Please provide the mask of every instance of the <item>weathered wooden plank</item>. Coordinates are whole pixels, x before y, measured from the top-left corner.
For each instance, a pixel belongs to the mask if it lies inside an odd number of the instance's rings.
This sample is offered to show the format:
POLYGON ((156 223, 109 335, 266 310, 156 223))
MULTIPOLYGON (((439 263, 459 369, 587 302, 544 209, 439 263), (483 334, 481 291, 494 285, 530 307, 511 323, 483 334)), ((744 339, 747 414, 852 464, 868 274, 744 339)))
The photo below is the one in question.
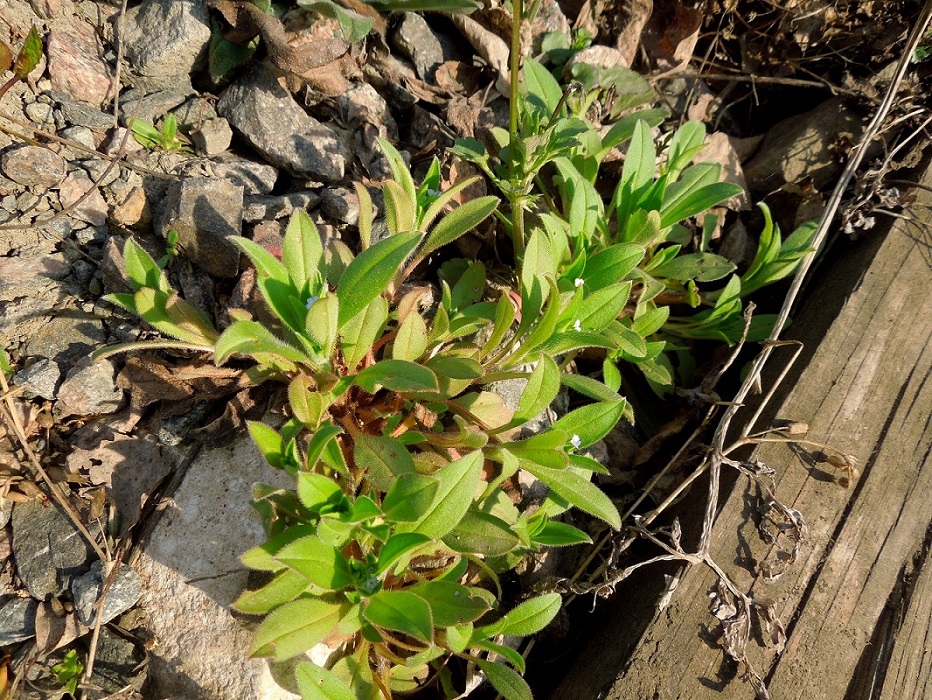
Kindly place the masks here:
MULTIPOLYGON (((872 665, 872 637, 889 603, 904 590, 901 579, 915 557, 929 547, 926 538, 932 520, 932 272, 929 243, 921 231, 897 224, 887 235, 862 280, 846 300, 779 411, 778 417, 810 423, 810 439, 824 442, 860 458, 863 475, 851 491, 833 484, 834 473, 782 445, 764 445, 756 456, 778 470, 777 492, 784 502, 806 515, 810 534, 799 559, 778 582, 765 583, 756 565, 775 554, 757 533, 753 512, 758 504, 739 487, 726 500, 713 537, 712 555, 744 590, 778 600, 778 612, 789 628, 784 653, 758 645, 748 655, 769 684, 774 699, 848 699, 873 697, 863 684, 885 679, 901 688, 918 688, 929 683, 929 592, 916 593, 914 629, 890 623, 887 648, 897 644, 897 666, 890 666, 890 653, 872 665), (919 663, 926 676, 908 674, 919 663), (925 647, 909 646, 908 633, 925 647)), ((614 700, 722 700, 754 697, 749 686, 734 678, 736 670, 715 643, 719 625, 710 615, 708 594, 716 579, 706 567, 692 567, 683 578, 672 605, 655 618, 605 696, 614 700)), ((583 679, 583 663, 554 694, 553 698, 595 698, 600 693, 583 679)), ((888 697, 926 697, 922 692, 904 690, 888 697)), ((932 174, 927 172, 923 184, 932 187, 932 174)))

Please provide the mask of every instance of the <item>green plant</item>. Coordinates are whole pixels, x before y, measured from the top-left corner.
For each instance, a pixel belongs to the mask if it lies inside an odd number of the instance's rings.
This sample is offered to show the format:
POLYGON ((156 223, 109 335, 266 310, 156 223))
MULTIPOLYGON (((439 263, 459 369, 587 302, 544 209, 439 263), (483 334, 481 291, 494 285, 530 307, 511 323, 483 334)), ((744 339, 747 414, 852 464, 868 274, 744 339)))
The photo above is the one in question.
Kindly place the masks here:
POLYGON ((52 667, 52 670, 55 675, 58 682, 61 686, 61 695, 69 694, 74 695, 84 669, 84 665, 79 659, 76 651, 72 649, 68 651, 60 662, 52 667))
MULTIPOLYGON (((500 150, 493 156, 477 139, 459 139, 452 152, 478 165, 511 202, 511 232, 518 258, 547 259, 546 273, 553 276, 563 297, 556 331, 562 335, 550 344, 552 352, 573 352, 587 346, 605 349, 604 380, 614 391, 621 387, 620 363, 635 364, 658 390, 673 384, 673 367, 664 352, 683 350, 680 339, 712 339, 735 343, 744 332, 741 298, 792 273, 809 248, 815 225, 806 223, 783 242, 764 204, 765 226, 754 262, 742 276, 734 275, 735 265, 708 249, 716 221, 707 210, 742 192, 738 186, 720 181, 721 165, 692 162, 705 145, 705 127, 699 122, 684 123, 659 148, 650 131, 666 117, 664 110, 646 109, 618 118, 603 134, 583 116, 601 94, 599 69, 579 64, 576 76, 589 76, 583 98, 574 106, 569 94, 543 66, 530 58, 523 63, 526 93, 518 96, 515 132, 494 131, 500 150), (628 143, 624 163, 611 198, 605 201, 597 189, 603 161, 616 147, 628 143), (580 309, 599 306, 611 320, 597 329, 580 319, 580 309), (524 230, 525 209, 535 217, 532 228, 524 230), (694 218, 703 221, 698 231, 686 226, 694 218), (728 277, 723 288, 710 288, 710 284, 728 277), (678 315, 697 308, 702 309, 686 317, 678 315)), ((643 85, 621 73, 610 77, 617 104, 629 109, 643 100, 643 85)), ((756 341, 768 335, 776 317, 758 314, 751 322, 748 338, 756 341)))
MULTIPOLYGON (((383 142, 394 177, 383 185, 388 235, 373 242, 369 193, 360 186, 362 251, 356 256, 335 240, 325 247, 309 217, 298 211, 287 226, 281 260, 246 238, 235 241, 257 268, 259 288, 276 321, 271 328, 236 310, 234 323, 219 334, 201 313, 179 298, 154 260, 130 239, 123 252, 133 293, 108 297, 178 340, 153 344, 210 351, 218 364, 249 356, 256 364, 247 370, 254 381, 277 379, 288 382, 289 420, 278 428, 252 422, 250 431, 269 463, 297 478, 296 492, 259 486, 254 501, 266 524, 271 540, 243 557, 248 566, 271 573, 271 582, 236 603, 243 612, 269 615, 258 630, 253 652, 285 660, 326 639, 343 643, 329 672, 303 663, 297 677, 307 697, 311 681, 338 687, 405 690, 436 676, 453 693, 448 660, 455 656, 477 665, 506 697, 528 697, 520 655, 495 641, 500 634, 529 635, 548 623, 561 605, 556 593, 532 599, 504 613, 498 576, 539 547, 589 542, 587 534, 554 518, 573 505, 618 529, 619 512, 589 478, 604 467, 575 451, 601 439, 631 408, 621 396, 597 382, 561 372, 547 348, 558 324, 561 297, 550 272, 527 266, 519 297, 522 310, 537 309, 517 319, 512 295, 488 301, 483 263, 454 259, 439 268, 441 295, 429 319, 419 308, 423 288, 401 294, 402 284, 427 258, 486 219, 498 203, 494 196, 476 199, 443 213, 470 180, 439 193, 439 164, 435 162, 422 183, 416 186, 398 152, 383 142), (524 440, 515 439, 515 430, 550 405, 562 383, 595 400, 561 417, 552 427, 524 440), (533 514, 515 507, 502 486, 523 469, 551 488, 550 496, 533 514), (515 376, 528 382, 514 413, 487 386, 515 376), (537 363, 532 372, 515 369, 527 362, 537 363), (491 662, 489 653, 506 660, 507 666, 491 662)), ((99 351, 98 355, 147 346, 137 343, 99 351)))
POLYGON ((28 75, 34 70, 42 56, 43 50, 42 41, 34 25, 30 30, 14 62, 12 53, 5 43, 0 42, 0 73, 12 68, 14 75, 0 87, 0 99, 17 82, 26 80, 28 75))
POLYGON ((191 152, 191 146, 179 137, 176 116, 170 113, 163 118, 161 129, 155 128, 152 124, 144 120, 137 118, 132 119, 129 125, 135 140, 143 146, 149 149, 157 149, 170 152, 174 151, 191 152))

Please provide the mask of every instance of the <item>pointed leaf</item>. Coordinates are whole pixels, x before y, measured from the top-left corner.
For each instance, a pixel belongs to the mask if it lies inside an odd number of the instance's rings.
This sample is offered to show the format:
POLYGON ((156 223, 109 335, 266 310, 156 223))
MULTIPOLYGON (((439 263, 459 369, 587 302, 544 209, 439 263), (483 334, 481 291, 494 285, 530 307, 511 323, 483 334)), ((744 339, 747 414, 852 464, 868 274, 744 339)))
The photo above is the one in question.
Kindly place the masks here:
POLYGON ((342 610, 341 606, 326 602, 320 599, 307 597, 287 603, 270 614, 257 630, 250 648, 250 655, 255 656, 274 656, 276 660, 282 661, 303 653, 324 639, 333 631, 340 619, 342 610))
POLYGON ((453 462, 448 463, 431 476, 439 480, 438 490, 434 502, 428 511, 417 523, 414 527, 406 526, 401 527, 425 534, 436 539, 440 539, 454 528, 462 518, 473 501, 480 483, 484 458, 482 452, 477 450, 453 462))
POLYGON ((537 416, 551 404, 559 392, 560 372, 555 362, 550 356, 544 355, 537 366, 528 379, 527 384, 520 398, 511 425, 521 425, 537 416))
POLYGON ((282 249, 282 260, 295 287, 300 290, 304 289, 309 281, 315 287, 318 280, 322 282, 323 256, 323 247, 320 236, 315 224, 304 210, 297 208, 290 219, 285 234, 282 249))
POLYGON ((375 625, 407 634, 423 642, 430 642, 432 638, 433 624, 430 606, 425 600, 410 592, 399 590, 383 590, 372 596, 362 615, 375 625))
POLYGON ((377 385, 396 392, 429 392, 438 390, 438 382, 436 374, 430 369, 422 365, 410 361, 395 359, 387 359, 370 366, 358 373, 353 383, 370 393, 375 393, 377 385))
POLYGON ((26 80, 27 76, 33 71, 38 64, 42 56, 43 52, 42 40, 39 35, 35 26, 32 26, 26 38, 13 67, 14 75, 20 80, 26 80))
POLYGON ((521 676, 511 668, 502 664, 490 661, 477 659, 476 663, 486 676, 495 689, 507 700, 533 700, 530 688, 521 676))
POLYGON ((391 490, 396 478, 405 474, 414 474, 416 470, 413 459, 405 446, 395 438, 380 436, 368 436, 363 434, 356 436, 354 450, 354 460, 359 467, 367 469, 366 479, 372 483, 379 490, 385 492, 391 490))
POLYGON ((386 494, 382 506, 387 518, 393 521, 404 522, 414 522, 423 517, 433 503, 440 483, 436 478, 418 474, 402 474, 395 482, 386 494))
POLYGON ((246 591, 231 605, 237 610, 244 613, 254 615, 265 615, 281 605, 294 599, 309 588, 311 584, 302 574, 290 569, 286 569, 280 573, 268 583, 257 590, 246 591))
POLYGON ((382 240, 360 253, 348 266, 341 276, 337 293, 340 303, 340 328, 343 329, 347 322, 364 309, 387 288, 392 279, 408 255, 416 248, 422 235, 418 231, 398 234, 382 240))
POLYGON ((422 316, 416 311, 412 311, 405 318, 399 327, 392 349, 392 359, 413 361, 420 357, 427 348, 427 326, 422 316))
POLYGON ((504 626, 501 631, 502 634, 516 636, 528 636, 543 630, 553 619, 560 610, 562 603, 562 597, 557 593, 550 593, 533 598, 522 603, 507 613, 504 617, 504 626))
POLYGON ((333 672, 311 662, 301 661, 295 671, 295 675, 302 700, 358 700, 356 694, 333 672))
POLYGON ((346 559, 339 550, 323 542, 315 535, 297 540, 285 546, 275 555, 274 559, 299 572, 318 586, 333 590, 349 585, 354 581, 346 559))
POLYGON ((381 574, 390 568, 404 555, 431 540, 428 536, 418 533, 399 533, 390 537, 381 548, 379 553, 376 574, 381 574))
POLYGON ((574 410, 560 418, 553 426, 553 430, 561 430, 570 435, 579 436, 579 447, 587 447, 603 437, 610 432, 619 421, 627 408, 627 402, 623 399, 616 401, 602 401, 584 406, 574 410))
POLYGON ((443 538, 444 543, 455 551, 466 553, 480 554, 484 556, 497 556, 505 554, 515 549, 520 542, 517 536, 513 533, 511 528, 504 520, 489 514, 468 510, 456 527, 443 538))
POLYGON ((340 345, 347 368, 352 371, 367 354, 381 334, 388 316, 388 303, 383 297, 377 296, 360 312, 340 326, 340 345))
POLYGON ((433 623, 435 627, 448 627, 470 623, 477 619, 490 609, 488 603, 481 597, 472 595, 470 589, 453 581, 443 581, 436 580, 414 586, 410 591, 429 602, 433 617, 433 623))
POLYGON ((614 504, 600 489, 585 478, 569 469, 554 469, 546 467, 527 461, 522 461, 521 467, 539 479, 558 495, 579 509, 603 520, 615 529, 620 529, 621 524, 620 516, 614 504))
POLYGON ((471 200, 461 205, 442 218, 432 229, 423 247, 418 254, 418 258, 424 258, 432 252, 453 241, 474 228, 488 217, 495 209, 498 203, 498 198, 494 196, 487 196, 471 200))

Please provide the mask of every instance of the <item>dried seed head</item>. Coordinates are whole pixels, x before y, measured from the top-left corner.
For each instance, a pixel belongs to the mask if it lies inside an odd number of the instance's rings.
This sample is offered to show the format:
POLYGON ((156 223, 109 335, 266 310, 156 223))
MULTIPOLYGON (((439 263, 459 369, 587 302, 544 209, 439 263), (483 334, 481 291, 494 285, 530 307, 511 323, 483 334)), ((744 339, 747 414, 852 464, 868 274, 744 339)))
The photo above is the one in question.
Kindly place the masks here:
POLYGON ((846 489, 850 487, 851 481, 848 475, 841 475, 836 479, 836 483, 843 488, 846 489))
POLYGON ((833 466, 840 469, 847 469, 854 465, 850 460, 850 455, 840 455, 834 454, 827 457, 826 461, 833 466))
POLYGON ((792 422, 783 428, 784 432, 791 435, 803 435, 809 432, 809 427, 807 423, 801 422, 792 422))

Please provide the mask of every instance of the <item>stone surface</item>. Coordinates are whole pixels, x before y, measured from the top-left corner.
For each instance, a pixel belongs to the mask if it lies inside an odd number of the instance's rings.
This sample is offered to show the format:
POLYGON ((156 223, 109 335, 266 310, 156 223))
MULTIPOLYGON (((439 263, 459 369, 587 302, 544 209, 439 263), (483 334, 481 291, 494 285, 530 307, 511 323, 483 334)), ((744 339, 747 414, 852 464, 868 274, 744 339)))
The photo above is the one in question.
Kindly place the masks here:
POLYGON ((253 481, 291 486, 288 479, 268 466, 248 436, 241 436, 229 447, 204 451, 198 455, 154 530, 145 551, 134 565, 142 580, 144 593, 141 603, 149 615, 156 642, 150 654, 150 680, 154 697, 211 698, 215 700, 276 700, 293 697, 274 684, 264 661, 247 657, 252 632, 230 614, 229 607, 246 585, 248 574, 237 557, 264 540, 263 529, 246 502, 253 481))
POLYGON ((325 182, 339 181, 344 177, 346 161, 351 157, 344 144, 334 131, 308 115, 279 83, 272 71, 260 65, 254 65, 228 89, 217 106, 218 112, 229 121, 233 128, 249 145, 275 165, 287 169, 295 175, 316 178, 325 182))
POLYGON ((200 128, 192 132, 191 139, 199 153, 209 156, 215 156, 227 150, 232 142, 233 133, 228 121, 222 118, 217 118, 204 121, 200 128))
POLYGON ((106 342, 107 334, 100 319, 78 310, 73 310, 51 319, 40 328, 39 332, 29 339, 25 347, 25 354, 30 357, 44 357, 63 364, 68 364, 92 351, 106 342))
POLYGON ((103 131, 114 125, 114 115, 105 113, 100 110, 85 104, 71 100, 60 94, 56 98, 62 115, 66 122, 72 125, 82 126, 97 131, 103 131))
POLYGON ((51 105, 39 102, 35 102, 25 106, 25 111, 28 118, 35 123, 45 125, 50 123, 53 118, 53 109, 51 105))
POLYGON ((13 384, 23 388, 26 397, 39 397, 53 401, 58 383, 61 379, 61 370, 57 364, 46 358, 41 358, 32 364, 16 373, 13 377, 13 384))
POLYGON ((144 697, 136 694, 126 695, 127 687, 137 689, 141 688, 147 673, 147 667, 144 663, 144 654, 130 641, 103 628, 98 643, 92 682, 100 688, 100 692, 109 694, 105 697, 134 699, 144 697))
POLYGON ((295 209, 302 209, 307 210, 316 206, 320 201, 320 196, 315 192, 309 190, 280 195, 257 195, 244 198, 243 220, 249 223, 282 218, 291 215, 295 209))
POLYGON ((24 598, 12 596, 4 596, 0 605, 0 647, 26 640, 35 635, 35 618, 38 602, 31 598, 24 598))
POLYGON ((864 129, 859 117, 839 98, 832 98, 809 112, 784 120, 769 130, 755 156, 744 168, 744 174, 750 188, 757 192, 770 192, 789 182, 809 177, 817 188, 821 189, 831 184, 842 166, 832 146, 838 138, 855 143, 864 129))
POLYGON ((128 90, 121 96, 120 109, 121 124, 127 125, 130 118, 137 118, 154 124, 174 108, 182 104, 195 92, 189 78, 179 77, 174 83, 164 89, 151 92, 136 88, 128 90))
POLYGON ((127 60, 142 79, 142 88, 153 89, 170 86, 180 78, 187 79, 204 61, 211 34, 207 4, 198 0, 151 0, 130 8, 126 14, 121 42, 125 49, 127 60))
POLYGON ((243 186, 245 196, 272 193, 278 179, 279 171, 274 167, 262 162, 247 159, 231 154, 224 154, 211 160, 208 165, 210 176, 226 179, 236 185, 243 186))
POLYGON ((52 253, 41 255, 27 255, 0 257, 0 344, 8 348, 11 342, 34 337, 35 328, 48 311, 64 298, 66 288, 60 281, 71 272, 63 253, 52 253))
POLYGON ((57 413, 64 417, 75 415, 84 416, 114 413, 122 406, 124 397, 122 390, 117 387, 114 379, 115 367, 109 360, 104 359, 93 362, 87 357, 79 362, 67 375, 58 392, 56 408, 57 413))
POLYGON ((61 184, 59 190, 60 201, 63 207, 69 207, 76 205, 71 211, 71 216, 95 226, 103 226, 106 222, 108 207, 101 193, 94 183, 83 170, 75 170, 69 174, 61 184), (89 191, 91 192, 78 205, 77 202, 89 191))
POLYGON ((355 192, 346 188, 326 188, 321 193, 321 200, 320 205, 322 213, 327 217, 335 221, 355 226, 359 217, 359 201, 355 192))
POLYGON ((179 127, 197 127, 203 122, 207 120, 216 118, 218 115, 211 101, 202 96, 196 96, 189 99, 183 104, 173 111, 176 117, 179 127))
POLYGON ((34 499, 14 505, 12 519, 12 548, 17 574, 34 598, 44 600, 64 592, 72 580, 86 571, 92 556, 92 550, 66 514, 57 504, 34 499))
POLYGON ((114 222, 122 226, 131 227, 146 227, 152 222, 152 211, 144 187, 138 186, 131 189, 125 200, 113 208, 111 215, 114 222))
POLYGON ((26 145, 8 150, 0 156, 0 167, 5 175, 15 182, 22 185, 48 188, 57 185, 65 176, 65 162, 63 158, 48 149, 37 146, 26 145))
POLYGON ((5 528, 10 519, 12 512, 13 502, 6 499, 0 499, 0 528, 5 528))
POLYGON ((62 129, 59 135, 69 140, 74 141, 87 148, 92 149, 96 149, 97 145, 92 131, 84 126, 76 125, 62 129))
POLYGON ((421 15, 411 12, 405 12, 392 35, 393 45, 405 56, 411 60, 420 79, 432 81, 436 68, 444 61, 443 48, 439 39, 435 36, 427 22, 421 15))
POLYGON ((242 219, 243 188, 226 180, 215 178, 187 178, 170 186, 163 211, 158 221, 158 230, 164 238, 171 229, 178 232, 180 244, 189 258, 207 272, 220 277, 234 277, 239 271, 239 251, 227 238, 240 234, 242 219))
MULTIPOLYGON (((141 582, 135 571, 127 565, 122 565, 118 571, 106 593, 101 612, 103 625, 132 607, 142 595, 141 582)), ((76 612, 82 623, 89 627, 96 623, 97 613, 95 606, 103 591, 105 580, 102 563, 98 560, 93 563, 89 571, 82 576, 74 578, 71 583, 71 590, 76 612)))
POLYGON ((49 32, 46 48, 48 59, 48 70, 52 87, 76 100, 97 106, 107 101, 111 91, 112 73, 110 66, 100 57, 97 38, 93 28, 87 23, 77 17, 72 17, 70 23, 63 28, 55 27, 49 32))

